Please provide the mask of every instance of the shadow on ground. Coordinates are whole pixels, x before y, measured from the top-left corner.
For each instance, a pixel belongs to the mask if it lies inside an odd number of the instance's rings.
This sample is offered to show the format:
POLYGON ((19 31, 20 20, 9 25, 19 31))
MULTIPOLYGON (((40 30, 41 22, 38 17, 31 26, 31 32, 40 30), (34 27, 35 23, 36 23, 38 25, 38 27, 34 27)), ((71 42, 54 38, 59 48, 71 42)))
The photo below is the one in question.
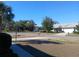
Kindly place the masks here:
POLYGON ((29 42, 31 44, 62 44, 62 42, 52 42, 54 41, 50 42, 52 41, 42 40, 26 40, 26 42, 29 42))
POLYGON ((22 45, 18 44, 18 46, 19 46, 24 49, 24 50, 28 52, 35 57, 54 57, 56 56, 52 56, 46 53, 35 48, 29 45, 22 45))

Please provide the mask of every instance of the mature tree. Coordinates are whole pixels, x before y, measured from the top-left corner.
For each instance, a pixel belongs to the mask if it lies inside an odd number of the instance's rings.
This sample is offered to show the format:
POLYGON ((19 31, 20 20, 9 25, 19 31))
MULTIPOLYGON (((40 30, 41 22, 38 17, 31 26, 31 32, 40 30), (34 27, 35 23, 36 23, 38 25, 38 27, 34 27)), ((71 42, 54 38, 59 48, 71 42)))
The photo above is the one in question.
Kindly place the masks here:
POLYGON ((77 27, 75 28, 77 31, 78 33, 79 31, 79 24, 75 26, 77 27))
POLYGON ((42 23, 42 26, 45 31, 46 29, 46 32, 50 32, 53 28, 53 26, 56 22, 52 20, 52 18, 46 16, 42 23))
POLYGON ((29 31, 33 31, 35 28, 35 24, 33 20, 21 20, 15 23, 15 27, 17 27, 17 30, 20 31, 28 30, 29 31))
POLYGON ((26 25, 26 29, 28 29, 30 31, 34 31, 35 27, 35 24, 33 20, 28 20, 30 21, 27 21, 26 25))
POLYGON ((6 5, 2 2, 0 2, 0 32, 2 32, 2 21, 6 21, 4 22, 8 23, 14 18, 14 14, 12 12, 11 7, 10 7, 6 5))
POLYGON ((14 28, 16 32, 16 30, 19 31, 23 31, 25 29, 22 29, 26 26, 24 26, 24 22, 21 20, 16 22, 15 21, 14 28))

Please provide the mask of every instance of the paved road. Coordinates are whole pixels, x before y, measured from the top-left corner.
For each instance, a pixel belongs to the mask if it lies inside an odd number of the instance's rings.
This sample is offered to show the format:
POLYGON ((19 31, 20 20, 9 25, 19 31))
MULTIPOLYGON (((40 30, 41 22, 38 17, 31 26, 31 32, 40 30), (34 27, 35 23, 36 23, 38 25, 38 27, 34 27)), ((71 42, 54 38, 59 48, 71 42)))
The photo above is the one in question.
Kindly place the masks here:
POLYGON ((49 34, 41 33, 39 36, 38 33, 26 33, 28 34, 22 33, 23 34, 19 33, 19 34, 23 35, 21 34, 30 35, 34 35, 34 36, 22 38, 16 38, 18 39, 14 38, 11 40, 15 41, 15 40, 19 41, 32 40, 41 40, 39 39, 43 40, 54 39, 62 39, 71 40, 75 40, 79 41, 79 37, 71 36, 67 36, 67 34, 65 33, 61 33, 55 34, 47 33, 49 34), (35 35, 36 35, 36 36, 35 37, 35 35))
MULTIPOLYGON (((62 36, 60 35, 64 36, 67 34, 65 33, 42 33, 36 32, 32 33, 34 32, 30 33, 24 32, 26 33, 22 32, 19 32, 21 33, 17 33, 17 35, 21 35, 32 36, 38 36, 36 37, 41 36, 62 36)), ((14 35, 16 35, 16 33, 15 32, 9 33, 7 33, 13 36, 14 35)))
POLYGON ((25 35, 23 34, 28 35, 33 35, 29 37, 26 36, 25 38, 13 38, 13 40, 21 40, 19 41, 28 40, 32 40, 37 39, 35 40, 39 39, 37 40, 41 39, 45 40, 50 39, 54 38, 53 39, 61 38, 65 37, 66 34, 64 33, 53 34, 49 33, 39 33, 41 34, 37 33, 33 34, 35 33, 25 33, 27 34, 23 33, 17 33, 20 35, 25 35))

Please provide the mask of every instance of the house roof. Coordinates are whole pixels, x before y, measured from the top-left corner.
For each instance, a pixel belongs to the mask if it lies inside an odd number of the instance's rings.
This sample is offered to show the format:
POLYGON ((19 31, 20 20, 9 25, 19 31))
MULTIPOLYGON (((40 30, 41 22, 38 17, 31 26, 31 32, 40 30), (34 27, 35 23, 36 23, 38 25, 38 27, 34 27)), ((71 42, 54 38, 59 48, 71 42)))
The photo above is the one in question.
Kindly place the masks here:
POLYGON ((55 23, 54 28, 60 28, 58 27, 65 28, 73 28, 78 24, 76 23, 72 24, 56 24, 55 23))

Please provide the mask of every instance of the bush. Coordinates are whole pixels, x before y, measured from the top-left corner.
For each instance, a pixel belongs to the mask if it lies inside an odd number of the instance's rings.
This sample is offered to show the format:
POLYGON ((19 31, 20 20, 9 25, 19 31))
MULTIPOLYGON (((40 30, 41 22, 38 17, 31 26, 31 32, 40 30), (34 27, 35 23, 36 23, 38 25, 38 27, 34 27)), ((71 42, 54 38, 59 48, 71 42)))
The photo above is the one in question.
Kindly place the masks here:
POLYGON ((9 30, 10 29, 6 28, 2 31, 5 32, 9 32, 9 30))
POLYGON ((79 32, 75 32, 75 31, 72 33, 79 34, 79 32))
POLYGON ((43 30, 38 31, 41 32, 45 33, 47 31, 43 30))

